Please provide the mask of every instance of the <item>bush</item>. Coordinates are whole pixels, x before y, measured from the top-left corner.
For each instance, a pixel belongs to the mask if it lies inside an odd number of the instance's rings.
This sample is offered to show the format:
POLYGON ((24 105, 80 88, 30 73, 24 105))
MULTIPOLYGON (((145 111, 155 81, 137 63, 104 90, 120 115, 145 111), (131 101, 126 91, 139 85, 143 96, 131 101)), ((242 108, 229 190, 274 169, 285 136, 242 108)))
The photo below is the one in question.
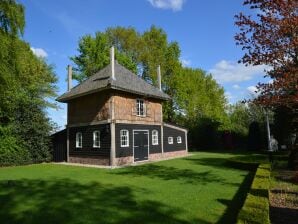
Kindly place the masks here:
POLYGON ((30 153, 24 148, 22 143, 15 137, 11 135, 9 128, 6 128, 0 127, 0 166, 1 166, 21 165, 30 163, 31 161, 30 153))
POLYGON ((269 214, 269 188, 270 184, 269 180, 270 176, 270 164, 260 164, 257 170, 250 190, 243 206, 239 213, 237 223, 253 223, 268 224, 270 223, 269 214))

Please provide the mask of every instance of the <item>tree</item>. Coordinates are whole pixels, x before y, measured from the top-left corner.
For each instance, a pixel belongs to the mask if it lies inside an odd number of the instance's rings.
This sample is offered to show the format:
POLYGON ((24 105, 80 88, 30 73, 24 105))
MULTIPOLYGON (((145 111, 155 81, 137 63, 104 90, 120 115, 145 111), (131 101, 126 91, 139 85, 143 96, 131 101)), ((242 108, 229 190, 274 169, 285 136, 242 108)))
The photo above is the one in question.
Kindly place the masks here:
POLYGON ((263 64, 271 67, 266 71, 267 75, 273 79, 273 83, 261 83, 257 86, 260 93, 259 97, 254 101, 267 107, 272 107, 284 106, 290 108, 295 112, 297 118, 298 90, 298 4, 298 0, 245 0, 243 4, 258 12, 256 16, 245 15, 241 13, 235 16, 236 20, 235 24, 239 27, 240 32, 235 35, 236 44, 242 46, 242 49, 246 52, 240 61, 247 65, 258 65, 263 64))
POLYGON ((20 39, 19 35, 24 31, 24 13, 23 6, 17 3, 13 0, 5 0, 0 2, 0 101, 0 145, 6 145, 0 149, 0 165, 16 165, 22 163, 47 161, 50 159, 49 136, 52 125, 49 120, 45 111, 46 107, 53 105, 48 102, 48 99, 56 95, 55 93, 56 89, 55 84, 57 80, 52 67, 48 65, 44 60, 34 55, 30 48, 29 44, 20 39), (21 159, 20 155, 23 155, 21 159))
POLYGON ((23 34, 25 25, 24 11, 24 7, 20 4, 19 4, 14 0, 1 0, 0 3, 0 29, 6 33, 9 34, 16 36, 19 34, 23 34))
MULTIPOLYGON (((158 65, 161 65, 163 89, 169 96, 174 96, 175 88, 175 82, 173 82, 173 77, 181 67, 179 59, 180 55, 180 48, 176 42, 168 42, 166 33, 162 29, 152 26, 150 29, 141 34, 137 32, 133 27, 125 28, 121 27, 109 28, 104 32, 97 32, 94 36, 88 35, 84 36, 80 39, 78 48, 79 54, 70 58, 75 64, 74 69, 75 73, 73 78, 81 81, 85 79, 108 64, 109 64, 109 50, 110 46, 114 45, 116 49, 116 58, 118 62, 127 68, 136 73, 148 82, 152 84, 157 84, 157 74, 156 70, 158 65)), ((166 121, 167 120, 173 121, 174 117, 175 104, 173 101, 165 102, 164 108, 166 121)))

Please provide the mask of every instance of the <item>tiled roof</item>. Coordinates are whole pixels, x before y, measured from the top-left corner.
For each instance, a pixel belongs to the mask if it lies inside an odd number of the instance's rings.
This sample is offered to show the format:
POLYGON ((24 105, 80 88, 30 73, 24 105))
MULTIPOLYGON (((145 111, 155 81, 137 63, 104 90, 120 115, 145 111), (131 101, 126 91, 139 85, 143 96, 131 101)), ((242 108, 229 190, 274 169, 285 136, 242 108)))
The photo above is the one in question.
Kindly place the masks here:
POLYGON ((161 91, 156 87, 148 83, 144 80, 121 65, 116 61, 114 66, 115 70, 115 79, 112 79, 111 74, 111 65, 109 65, 104 68, 88 78, 80 84, 76 86, 69 91, 59 96, 56 100, 60 102, 66 102, 69 100, 85 95, 100 91, 107 89, 114 89, 139 95, 166 100, 171 99, 168 95, 161 91))

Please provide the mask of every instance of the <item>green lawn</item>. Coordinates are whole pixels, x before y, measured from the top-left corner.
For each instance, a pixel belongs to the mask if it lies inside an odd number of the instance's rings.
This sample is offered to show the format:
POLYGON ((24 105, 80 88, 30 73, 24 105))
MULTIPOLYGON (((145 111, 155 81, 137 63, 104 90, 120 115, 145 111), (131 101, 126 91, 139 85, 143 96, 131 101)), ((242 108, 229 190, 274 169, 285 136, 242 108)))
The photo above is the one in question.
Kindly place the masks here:
POLYGON ((0 168, 0 223, 7 223, 142 223, 234 223, 238 212, 242 205, 255 172, 243 167, 235 165, 228 160, 235 157, 252 158, 247 154, 213 153, 201 152, 189 157, 118 169, 105 169, 78 167, 52 164, 44 164, 5 168, 0 168))

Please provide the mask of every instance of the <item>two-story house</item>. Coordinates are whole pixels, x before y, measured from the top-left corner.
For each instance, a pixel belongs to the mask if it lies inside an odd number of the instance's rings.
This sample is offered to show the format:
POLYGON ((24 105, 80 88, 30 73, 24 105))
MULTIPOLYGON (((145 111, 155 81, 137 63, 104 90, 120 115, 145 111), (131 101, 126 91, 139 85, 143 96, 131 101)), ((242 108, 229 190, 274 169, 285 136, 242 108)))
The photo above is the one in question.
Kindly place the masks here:
POLYGON ((161 85, 160 68, 158 71, 159 88, 149 84, 144 80, 121 65, 114 60, 114 50, 112 46, 111 51, 111 60, 110 64, 73 88, 71 88, 71 67, 69 67, 69 91, 57 98, 57 101, 67 103, 67 124, 65 130, 53 135, 54 151, 54 160, 59 161, 64 160, 74 163, 80 163, 115 166, 134 163, 141 161, 154 160, 171 157, 185 155, 187 154, 187 130, 177 126, 163 122, 162 102, 171 98, 161 90, 161 85))

